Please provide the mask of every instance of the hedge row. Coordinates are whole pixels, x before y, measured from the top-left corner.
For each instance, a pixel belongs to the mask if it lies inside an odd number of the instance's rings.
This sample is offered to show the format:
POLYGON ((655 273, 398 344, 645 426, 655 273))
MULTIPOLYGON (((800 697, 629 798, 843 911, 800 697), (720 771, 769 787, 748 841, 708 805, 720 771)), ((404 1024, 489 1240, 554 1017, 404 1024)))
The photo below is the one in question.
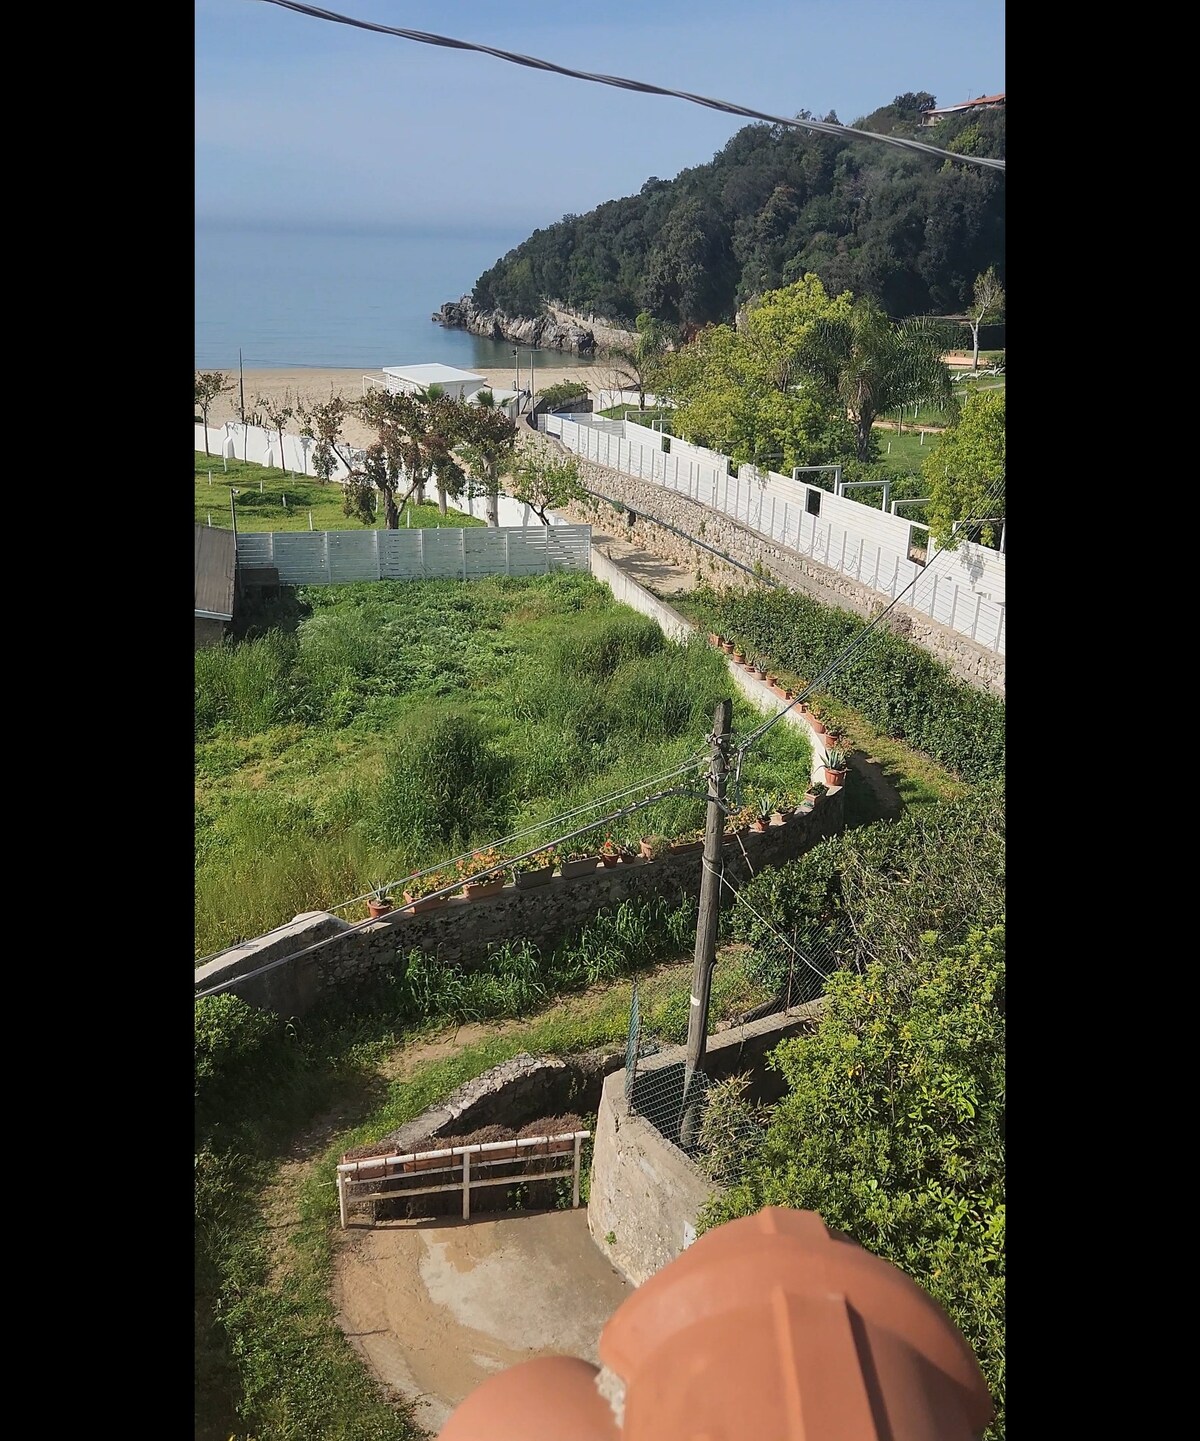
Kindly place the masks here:
MULTIPOLYGON (((829 695, 856 710, 879 731, 913 745, 971 783, 1002 776, 1005 762, 1005 709, 1003 701, 954 678, 950 671, 929 653, 880 626, 868 634, 824 686, 829 695)), ((704 592, 695 597, 708 628, 736 641, 746 653, 764 656, 780 669, 795 673, 810 684, 863 629, 862 618, 788 590, 719 594, 704 592)))

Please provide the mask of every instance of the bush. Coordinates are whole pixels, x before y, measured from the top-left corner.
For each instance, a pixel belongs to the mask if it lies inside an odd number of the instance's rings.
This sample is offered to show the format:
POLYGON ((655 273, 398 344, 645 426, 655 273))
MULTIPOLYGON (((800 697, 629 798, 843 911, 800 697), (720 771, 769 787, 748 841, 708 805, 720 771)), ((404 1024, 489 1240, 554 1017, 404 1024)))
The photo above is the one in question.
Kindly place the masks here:
MULTIPOLYGON (((1002 777, 1005 765, 1005 706, 1002 700, 955 679, 947 668, 921 648, 881 627, 871 632, 826 685, 827 694, 853 708, 882 733, 908 742, 972 783, 1002 777)), ((744 653, 767 656, 774 665, 808 679, 818 676, 862 630, 861 618, 788 590, 720 594, 702 591, 697 598, 705 627, 733 639, 744 653)))

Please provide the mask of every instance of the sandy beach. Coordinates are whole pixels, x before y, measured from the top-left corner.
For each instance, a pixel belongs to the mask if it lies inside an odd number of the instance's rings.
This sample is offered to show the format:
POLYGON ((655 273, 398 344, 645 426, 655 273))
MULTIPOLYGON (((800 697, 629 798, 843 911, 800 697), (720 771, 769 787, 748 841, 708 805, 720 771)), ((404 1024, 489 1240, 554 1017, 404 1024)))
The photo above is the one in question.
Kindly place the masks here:
MULTIPOLYGON (((359 369, 246 369, 243 373, 246 410, 253 411, 258 396, 293 405, 297 399, 318 404, 339 393, 348 400, 360 398, 364 391, 364 375, 382 382, 382 372, 359 369)), ((535 362, 534 387, 536 392, 565 380, 578 381, 592 389, 611 386, 616 383, 609 369, 602 365, 582 366, 542 364, 535 362)), ((223 371, 234 389, 218 397, 209 411, 209 425, 218 426, 239 416, 238 371, 236 365, 223 371)), ((494 388, 512 389, 515 376, 512 370, 495 368, 478 368, 471 373, 483 375, 494 388)), ((349 418, 345 428, 346 439, 351 445, 366 446, 375 439, 375 434, 359 422, 349 418)), ((529 385, 527 358, 521 369, 522 386, 529 385)), ((287 428, 298 429, 294 423, 287 428)))

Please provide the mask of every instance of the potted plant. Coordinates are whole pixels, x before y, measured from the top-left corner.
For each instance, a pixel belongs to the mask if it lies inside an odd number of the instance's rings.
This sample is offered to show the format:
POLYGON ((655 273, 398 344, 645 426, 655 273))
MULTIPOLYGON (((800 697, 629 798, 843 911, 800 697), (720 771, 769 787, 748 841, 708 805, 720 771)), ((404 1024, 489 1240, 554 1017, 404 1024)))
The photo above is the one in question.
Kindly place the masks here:
POLYGON ((774 805, 775 807, 771 818, 773 823, 784 824, 796 813, 796 806, 790 793, 785 792, 776 798, 774 805))
POLYGON ((800 810, 805 813, 811 812, 815 804, 821 796, 827 793, 827 786, 822 782, 812 782, 808 785, 800 810))
POLYGON ((668 842, 664 836, 656 834, 641 837, 639 848, 642 857, 649 860, 656 860, 667 853, 668 842))
POLYGON ((548 847, 529 855, 512 861, 509 868, 515 887, 520 890, 531 888, 547 884, 552 879, 558 860, 557 853, 553 847, 548 847))
POLYGON ((847 768, 847 756, 844 750, 836 746, 826 750, 823 760, 826 785, 831 788, 843 785, 845 780, 847 768))
POLYGON ((599 863, 599 854, 595 851, 577 851, 570 851, 560 863, 560 873, 565 879, 595 872, 599 863))
POLYGON ((755 656, 750 666, 756 678, 765 681, 768 674, 765 661, 761 656, 755 656))
POLYGON ((382 883, 376 883, 372 894, 366 901, 371 918, 377 919, 395 908, 390 892, 390 888, 382 883))
POLYGON ((497 894, 504 888, 506 881, 503 869, 504 858, 494 847, 474 852, 470 857, 458 862, 457 869, 463 884, 464 894, 470 899, 478 899, 497 894))
POLYGON ((752 821, 752 829, 759 832, 765 832, 770 825, 772 815, 775 809, 775 802, 770 796, 762 795, 757 799, 754 817, 752 821))
POLYGON ((694 830, 680 835, 668 844, 668 853, 672 855, 680 855, 696 853, 702 850, 704 845, 704 830, 694 830))
POLYGON ((624 847, 610 836, 608 836, 598 850, 601 863, 605 868, 611 868, 620 864, 624 847))
POLYGON ((442 871, 432 871, 424 874, 411 876, 404 884, 403 894, 406 905, 414 914, 446 905, 449 895, 435 895, 431 893, 448 889, 454 883, 454 877, 442 871))
POLYGON ((730 653, 735 663, 744 664, 746 659, 745 654, 736 643, 730 653))

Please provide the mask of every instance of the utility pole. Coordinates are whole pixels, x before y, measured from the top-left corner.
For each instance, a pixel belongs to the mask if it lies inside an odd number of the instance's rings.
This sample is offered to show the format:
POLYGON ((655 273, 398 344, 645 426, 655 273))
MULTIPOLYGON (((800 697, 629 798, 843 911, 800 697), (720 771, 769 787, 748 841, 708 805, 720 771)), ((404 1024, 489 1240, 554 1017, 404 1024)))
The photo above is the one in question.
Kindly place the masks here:
POLYGON ((700 1118, 699 1100, 690 1095, 693 1073, 704 1068, 707 1026, 718 926, 725 814, 723 804, 725 796, 732 709, 732 700, 726 698, 716 704, 711 740, 712 752, 708 789, 708 805, 691 992, 681 1120, 681 1139, 686 1145, 694 1141, 700 1118))

